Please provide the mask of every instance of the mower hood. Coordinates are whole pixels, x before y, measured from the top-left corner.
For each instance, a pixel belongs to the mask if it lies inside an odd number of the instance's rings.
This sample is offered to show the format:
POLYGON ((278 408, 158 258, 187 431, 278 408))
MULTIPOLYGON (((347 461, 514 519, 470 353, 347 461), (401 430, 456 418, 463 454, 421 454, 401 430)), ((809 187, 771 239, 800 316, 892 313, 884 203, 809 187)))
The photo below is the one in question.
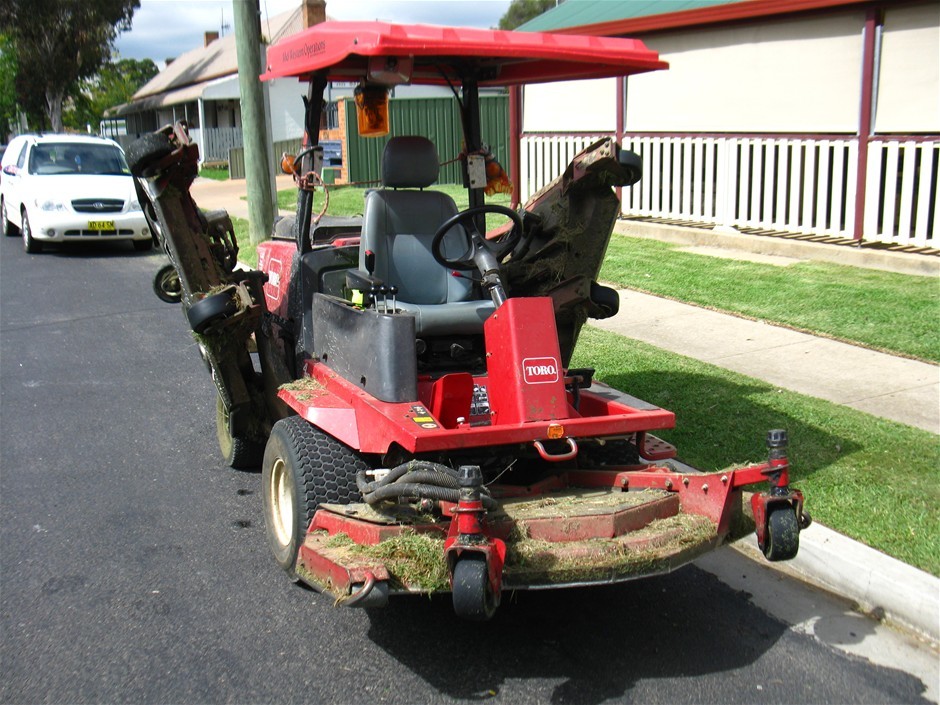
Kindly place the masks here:
POLYGON ((669 67, 640 40, 422 25, 401 25, 379 22, 356 22, 326 21, 283 40, 269 48, 266 74, 261 75, 262 81, 291 76, 306 80, 315 74, 325 74, 329 81, 356 81, 369 78, 378 57, 394 58, 409 64, 409 74, 401 81, 417 84, 445 85, 473 77, 480 86, 509 86, 521 84, 630 75, 669 67))

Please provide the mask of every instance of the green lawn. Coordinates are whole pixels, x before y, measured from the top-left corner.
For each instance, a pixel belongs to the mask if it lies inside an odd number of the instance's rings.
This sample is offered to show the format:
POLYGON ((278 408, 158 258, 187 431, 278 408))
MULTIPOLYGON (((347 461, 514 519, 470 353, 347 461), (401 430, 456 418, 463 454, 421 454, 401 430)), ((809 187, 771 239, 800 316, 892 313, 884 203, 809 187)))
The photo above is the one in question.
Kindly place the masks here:
POLYGON ((255 246, 250 242, 249 225, 248 220, 232 216, 231 218, 238 247, 238 260, 248 265, 253 268, 257 267, 257 252, 255 246))
MULTIPOLYGON (((356 187, 344 186, 330 186, 329 190, 329 203, 327 214, 337 216, 362 215, 365 189, 356 187)), ((467 208, 469 201, 466 189, 458 185, 438 185, 431 187, 431 190, 439 190, 452 196, 459 210, 467 208)), ((290 210, 296 208, 296 197, 297 191, 293 189, 287 189, 278 192, 278 208, 290 210)), ((509 205, 510 199, 507 194, 499 194, 486 199, 487 204, 509 205)), ((324 194, 322 189, 317 189, 314 194, 314 203, 313 212, 317 213, 322 207, 324 200, 324 194)))
POLYGON ((199 170, 199 176, 215 180, 229 180, 229 171, 228 167, 204 167, 199 170))
POLYGON ((706 471, 765 459, 764 436, 770 428, 784 428, 789 431, 792 481, 806 493, 808 511, 821 523, 935 575, 940 575, 940 438, 934 434, 859 412, 844 406, 782 390, 770 384, 662 350, 629 338, 587 327, 582 332, 572 366, 596 366, 599 380, 676 413, 676 429, 656 433, 678 447, 681 460, 706 471))
POLYGON ((657 241, 613 235, 601 274, 602 278, 619 286, 784 325, 877 349, 940 363, 940 281, 933 277, 905 275, 819 262, 802 262, 785 267, 717 258, 678 251, 677 246, 657 241))

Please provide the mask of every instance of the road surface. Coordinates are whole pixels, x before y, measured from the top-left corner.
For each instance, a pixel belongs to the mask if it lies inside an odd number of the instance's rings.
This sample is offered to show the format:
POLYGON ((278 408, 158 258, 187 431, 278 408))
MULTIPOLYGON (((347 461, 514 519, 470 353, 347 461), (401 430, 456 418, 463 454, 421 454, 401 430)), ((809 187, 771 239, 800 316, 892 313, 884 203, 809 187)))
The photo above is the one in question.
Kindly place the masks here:
POLYGON ((840 602, 775 575, 728 549, 671 575, 615 587, 508 595, 494 620, 483 625, 456 620, 447 599, 403 598, 374 613, 334 607, 330 600, 288 582, 269 556, 264 537, 259 474, 224 468, 215 442, 214 390, 178 307, 161 303, 150 291, 151 276, 165 260, 158 254, 138 254, 122 246, 70 247, 28 257, 17 238, 0 238, 0 657, 0 703, 266 703, 431 703, 486 699, 504 703, 922 703, 936 699, 936 654, 847 610, 840 602), (909 672, 883 663, 893 648, 909 672), (846 652, 877 652, 879 663, 846 652))

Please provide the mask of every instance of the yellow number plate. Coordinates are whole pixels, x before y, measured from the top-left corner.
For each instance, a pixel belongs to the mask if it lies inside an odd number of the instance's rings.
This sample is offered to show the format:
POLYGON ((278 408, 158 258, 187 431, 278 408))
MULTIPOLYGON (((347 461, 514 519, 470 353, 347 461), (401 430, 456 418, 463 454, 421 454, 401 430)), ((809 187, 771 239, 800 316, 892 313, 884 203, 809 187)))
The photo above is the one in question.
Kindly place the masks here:
POLYGON ((101 221, 88 221, 88 230, 102 230, 106 231, 115 229, 113 220, 105 220, 101 221))

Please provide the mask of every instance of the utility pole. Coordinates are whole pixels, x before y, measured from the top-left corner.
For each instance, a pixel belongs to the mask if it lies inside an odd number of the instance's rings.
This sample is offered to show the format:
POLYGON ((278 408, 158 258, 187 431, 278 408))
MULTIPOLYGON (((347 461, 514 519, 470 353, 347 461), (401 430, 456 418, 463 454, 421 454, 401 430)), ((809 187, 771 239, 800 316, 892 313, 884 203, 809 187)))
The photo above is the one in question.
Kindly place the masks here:
POLYGON ((275 212, 275 192, 270 141, 268 135, 263 87, 259 78, 262 71, 262 53, 259 0, 233 0, 243 141, 248 202, 250 241, 256 244, 268 238, 272 232, 275 212))

